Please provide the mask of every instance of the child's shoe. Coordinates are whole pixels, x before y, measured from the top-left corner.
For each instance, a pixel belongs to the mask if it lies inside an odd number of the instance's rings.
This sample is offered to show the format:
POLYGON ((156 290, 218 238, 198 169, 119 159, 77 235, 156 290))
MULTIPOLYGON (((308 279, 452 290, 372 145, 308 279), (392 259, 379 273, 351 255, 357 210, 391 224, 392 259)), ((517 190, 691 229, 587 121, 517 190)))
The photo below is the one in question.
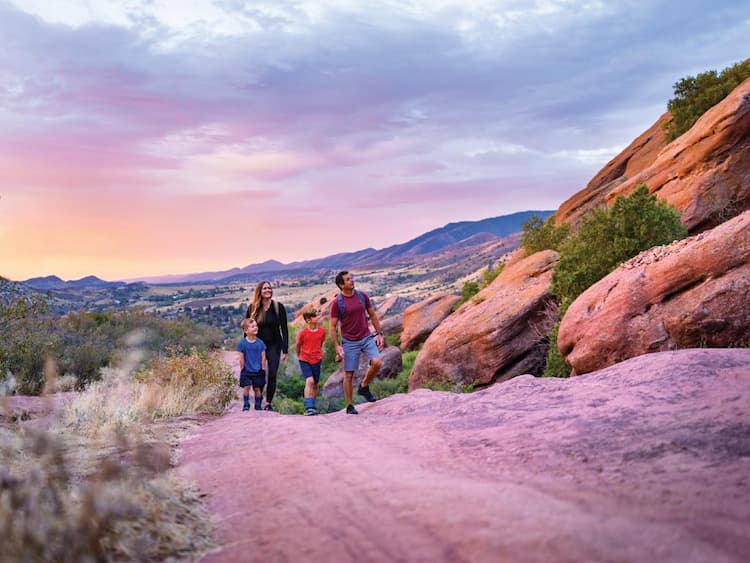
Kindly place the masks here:
POLYGON ((244 404, 242 410, 245 411, 249 411, 250 409, 250 405, 251 404, 248 403, 244 404))
POLYGON ((352 415, 357 415, 359 414, 355 407, 351 404, 348 404, 346 408, 346 413, 352 415))
POLYGON ((317 415, 320 413, 314 408, 310 407, 310 408, 305 409, 304 415, 307 416, 312 416, 317 415))

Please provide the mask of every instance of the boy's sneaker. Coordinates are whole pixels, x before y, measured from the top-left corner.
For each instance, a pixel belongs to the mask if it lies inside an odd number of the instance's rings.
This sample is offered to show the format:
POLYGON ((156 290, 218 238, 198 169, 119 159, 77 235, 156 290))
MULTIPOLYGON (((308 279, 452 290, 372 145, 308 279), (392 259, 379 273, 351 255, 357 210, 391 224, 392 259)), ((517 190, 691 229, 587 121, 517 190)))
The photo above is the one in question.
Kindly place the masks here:
POLYGON ((355 407, 353 405, 349 404, 346 408, 346 413, 349 414, 353 415, 357 415, 359 414, 355 407))
POLYGON ((254 409, 258 411, 262 410, 261 406, 259 405, 255 405, 254 409))
POLYGON ((314 408, 307 408, 304 413, 304 415, 308 416, 312 416, 317 415, 320 413, 314 408))
POLYGON ((248 403, 249 404, 244 404, 242 410, 245 411, 249 411, 250 409, 250 404, 248 403))
POLYGON ((376 400, 375 396, 373 395, 368 386, 362 386, 360 385, 357 390, 358 394, 363 397, 369 402, 375 402, 376 400))

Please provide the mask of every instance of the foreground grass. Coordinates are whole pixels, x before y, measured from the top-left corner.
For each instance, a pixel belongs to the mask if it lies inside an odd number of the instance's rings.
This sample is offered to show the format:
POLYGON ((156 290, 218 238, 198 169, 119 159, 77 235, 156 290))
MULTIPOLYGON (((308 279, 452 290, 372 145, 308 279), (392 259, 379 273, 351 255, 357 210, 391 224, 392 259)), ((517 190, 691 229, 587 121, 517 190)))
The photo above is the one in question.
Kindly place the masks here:
POLYGON ((178 459, 177 442, 196 422, 184 419, 164 418, 206 412, 221 412, 234 395, 232 373, 216 356, 191 353, 155 360, 149 369, 132 376, 129 366, 105 371, 103 380, 86 388, 43 427, 37 421, 13 422, 0 398, 0 490, 0 532, 3 562, 50 561, 193 561, 213 548, 211 520, 196 489, 176 477, 172 468, 178 459))

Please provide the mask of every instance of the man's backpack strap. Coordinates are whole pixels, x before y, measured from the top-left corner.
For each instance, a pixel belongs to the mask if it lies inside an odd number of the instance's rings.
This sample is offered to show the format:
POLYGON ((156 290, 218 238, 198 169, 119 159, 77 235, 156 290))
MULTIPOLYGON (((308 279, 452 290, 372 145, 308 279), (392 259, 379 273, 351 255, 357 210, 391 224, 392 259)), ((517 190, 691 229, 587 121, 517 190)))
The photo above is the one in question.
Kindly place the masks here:
MULTIPOLYGON (((336 297, 337 301, 338 317, 339 321, 341 321, 343 317, 344 309, 344 302, 343 295, 340 291, 336 297)), ((367 307, 365 298, 363 294, 358 290, 354 288, 354 293, 358 298, 363 305, 365 309, 365 313, 369 320, 369 316, 367 312, 367 307)))

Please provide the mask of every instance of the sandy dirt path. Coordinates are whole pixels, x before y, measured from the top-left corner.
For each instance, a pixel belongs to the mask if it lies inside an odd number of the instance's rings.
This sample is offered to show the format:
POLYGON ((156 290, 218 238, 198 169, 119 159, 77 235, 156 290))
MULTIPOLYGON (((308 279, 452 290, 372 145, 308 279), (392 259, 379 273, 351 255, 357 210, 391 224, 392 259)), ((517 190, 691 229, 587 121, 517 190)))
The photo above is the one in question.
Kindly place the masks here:
MULTIPOLYGON (((215 516, 220 550, 203 558, 207 562, 270 561, 456 562, 539 561, 633 561, 718 562, 743 561, 750 550, 748 534, 747 480, 750 458, 713 461, 689 451, 654 457, 645 431, 626 427, 613 413, 603 413, 601 404, 612 391, 594 376, 573 385, 527 378, 466 396, 422 391, 360 406, 359 417, 338 413, 313 417, 283 415, 262 411, 241 412, 239 401, 223 416, 204 423, 182 446, 181 471, 207 494, 208 509, 215 516), (573 431, 596 436, 595 425, 614 424, 590 449, 573 431), (635 456, 640 446, 651 456, 635 456)), ((706 376, 706 395, 717 409, 746 404, 746 391, 739 405, 731 381, 741 390, 745 377, 732 366, 720 387, 706 376)), ((649 434, 648 438, 664 444, 668 437, 649 434)), ((693 404, 684 404, 687 413, 698 411, 693 404)), ((632 420, 632 403, 623 412, 632 420)), ((710 421, 719 418, 705 409, 710 421)))

